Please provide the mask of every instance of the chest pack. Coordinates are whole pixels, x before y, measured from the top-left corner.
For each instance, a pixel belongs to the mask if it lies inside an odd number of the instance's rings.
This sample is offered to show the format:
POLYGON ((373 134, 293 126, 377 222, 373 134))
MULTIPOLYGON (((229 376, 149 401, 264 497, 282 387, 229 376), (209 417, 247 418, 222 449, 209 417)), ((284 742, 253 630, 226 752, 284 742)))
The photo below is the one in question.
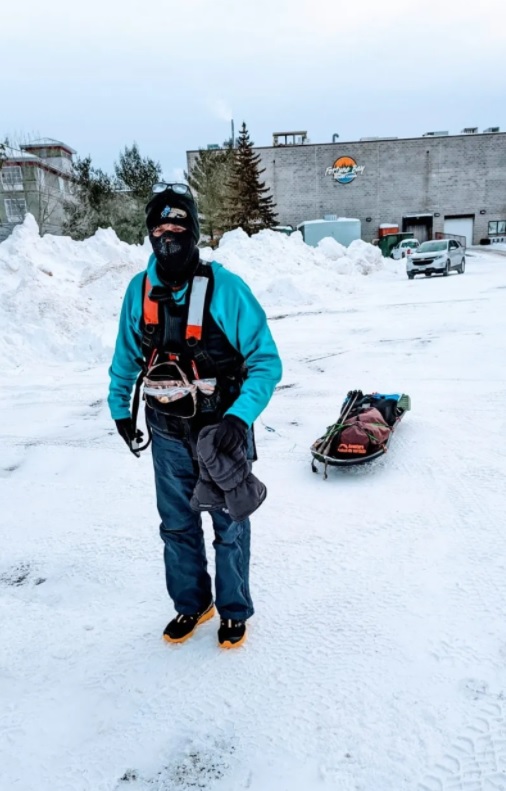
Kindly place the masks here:
POLYGON ((171 419, 191 420, 200 417, 201 422, 207 423, 216 421, 236 398, 245 375, 243 358, 232 346, 211 315, 210 306, 214 285, 212 267, 201 263, 189 283, 185 298, 181 303, 175 301, 172 293, 165 288, 152 285, 146 273, 143 283, 143 314, 141 326, 142 369, 136 384, 131 415, 136 423, 141 394, 148 408, 171 419))

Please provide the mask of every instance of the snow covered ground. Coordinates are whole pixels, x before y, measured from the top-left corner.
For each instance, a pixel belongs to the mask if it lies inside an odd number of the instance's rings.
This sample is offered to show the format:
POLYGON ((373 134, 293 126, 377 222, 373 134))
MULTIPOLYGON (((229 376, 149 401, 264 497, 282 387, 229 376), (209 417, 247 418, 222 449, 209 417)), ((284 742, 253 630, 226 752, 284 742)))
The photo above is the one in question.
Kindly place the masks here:
POLYGON ((166 595, 149 454, 135 460, 115 433, 106 407, 107 370, 122 293, 130 276, 141 268, 148 250, 121 245, 107 230, 84 243, 38 236, 30 220, 0 247, 0 493, 0 701, 0 788, 4 791, 313 791, 499 791, 506 788, 506 542, 505 535, 506 265, 504 257, 473 250, 464 275, 408 281, 401 262, 378 260, 368 245, 355 253, 309 250, 298 240, 269 234, 249 242, 239 235, 226 241, 218 257, 244 275, 265 304, 285 365, 284 379, 256 427, 260 458, 255 471, 268 485, 269 497, 253 520, 252 591, 257 609, 244 649, 223 653, 216 647, 216 620, 204 625, 187 645, 167 646, 160 635, 173 610, 166 595), (368 468, 331 472, 327 481, 311 473, 309 445, 336 416, 347 389, 409 392, 414 408, 399 427, 388 456, 368 468))
POLYGON ((496 244, 491 246, 491 250, 497 250, 501 252, 502 253, 506 252, 506 243, 498 243, 496 244))

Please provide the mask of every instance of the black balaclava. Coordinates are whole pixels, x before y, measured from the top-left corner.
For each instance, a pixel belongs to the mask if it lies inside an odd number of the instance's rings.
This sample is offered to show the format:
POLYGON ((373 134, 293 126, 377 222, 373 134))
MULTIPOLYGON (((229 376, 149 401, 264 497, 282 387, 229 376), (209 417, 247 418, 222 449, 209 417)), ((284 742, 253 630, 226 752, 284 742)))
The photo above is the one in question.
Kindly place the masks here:
POLYGON ((180 195, 169 189, 155 195, 146 207, 146 224, 148 229, 149 237, 157 262, 157 272, 163 284, 173 289, 184 286, 196 271, 199 261, 199 253, 197 245, 200 234, 197 208, 192 196, 188 194, 180 195), (155 237, 152 232, 157 227, 166 223, 171 223, 185 227, 185 232, 176 232, 166 231, 160 237, 155 237))

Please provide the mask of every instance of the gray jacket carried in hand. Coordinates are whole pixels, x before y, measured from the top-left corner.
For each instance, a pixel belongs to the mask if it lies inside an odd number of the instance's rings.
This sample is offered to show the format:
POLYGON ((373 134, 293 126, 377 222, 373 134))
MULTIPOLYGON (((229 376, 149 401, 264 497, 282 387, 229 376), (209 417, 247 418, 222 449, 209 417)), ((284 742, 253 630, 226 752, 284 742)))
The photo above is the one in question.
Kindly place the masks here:
POLYGON ((198 436, 197 449, 199 472, 199 478, 190 503, 193 510, 201 511, 227 510, 231 518, 237 522, 243 521, 256 511, 266 498, 267 492, 266 486, 252 473, 250 463, 247 458, 245 447, 240 447, 229 454, 218 452, 214 444, 214 436, 218 425, 204 427, 198 436))

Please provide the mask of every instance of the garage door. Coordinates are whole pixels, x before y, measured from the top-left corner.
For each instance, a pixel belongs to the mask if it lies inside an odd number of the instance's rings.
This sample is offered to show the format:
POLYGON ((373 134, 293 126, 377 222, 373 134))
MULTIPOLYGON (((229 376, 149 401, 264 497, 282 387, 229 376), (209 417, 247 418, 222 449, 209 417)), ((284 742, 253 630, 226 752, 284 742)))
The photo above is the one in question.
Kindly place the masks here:
POLYGON ((466 238, 466 246, 470 247, 473 243, 474 220, 474 216, 469 216, 465 217, 445 217, 444 222, 444 234, 451 234, 464 237, 466 238))
POLYGON ((429 228, 427 224, 423 222, 418 222, 415 220, 407 220, 403 225, 404 232, 410 233, 412 237, 416 239, 421 243, 430 239, 430 232, 429 228))
POLYGON ((433 215, 424 215, 426 214, 416 215, 403 215, 403 231, 409 233, 421 243, 422 242, 432 239, 432 233, 433 215))

